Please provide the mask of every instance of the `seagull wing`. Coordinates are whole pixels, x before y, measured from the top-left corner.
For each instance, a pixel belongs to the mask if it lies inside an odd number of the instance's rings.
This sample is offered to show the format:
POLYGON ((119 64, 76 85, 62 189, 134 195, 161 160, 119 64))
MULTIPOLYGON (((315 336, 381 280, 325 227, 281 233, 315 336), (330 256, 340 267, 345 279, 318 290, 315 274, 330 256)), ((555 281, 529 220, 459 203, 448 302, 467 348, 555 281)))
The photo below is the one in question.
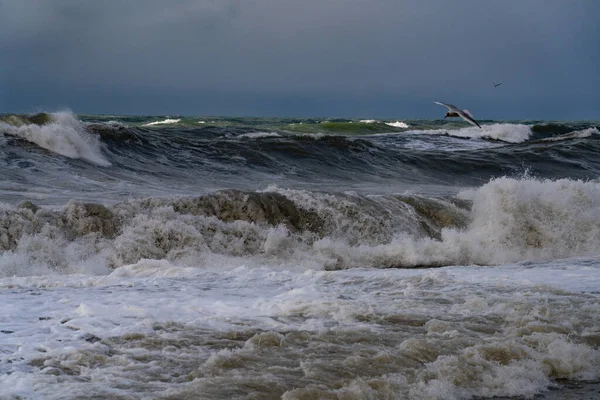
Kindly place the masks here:
POLYGON ((447 104, 440 102, 436 101, 433 103, 440 105, 441 105, 447 108, 451 111, 459 111, 457 107, 453 105, 449 104, 447 104))
POLYGON ((481 127, 472 117, 470 113, 466 110, 458 110, 457 112, 459 116, 465 120, 466 121, 475 126, 481 127))

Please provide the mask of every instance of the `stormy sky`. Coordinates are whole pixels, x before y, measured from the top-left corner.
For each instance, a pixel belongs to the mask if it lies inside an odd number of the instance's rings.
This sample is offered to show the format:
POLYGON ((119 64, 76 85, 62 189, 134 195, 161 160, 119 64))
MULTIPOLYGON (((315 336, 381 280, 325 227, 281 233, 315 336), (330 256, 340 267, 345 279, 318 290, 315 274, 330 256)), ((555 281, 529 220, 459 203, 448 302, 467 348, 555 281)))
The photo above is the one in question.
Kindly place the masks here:
POLYGON ((600 0, 169 0, 117 0, 95 1, 67 0, 0 0, 0 113, 71 110, 77 113, 189 115, 439 118, 446 110, 431 102, 438 99, 470 110, 478 119, 600 119, 600 0), (492 82, 503 82, 495 89, 492 82))

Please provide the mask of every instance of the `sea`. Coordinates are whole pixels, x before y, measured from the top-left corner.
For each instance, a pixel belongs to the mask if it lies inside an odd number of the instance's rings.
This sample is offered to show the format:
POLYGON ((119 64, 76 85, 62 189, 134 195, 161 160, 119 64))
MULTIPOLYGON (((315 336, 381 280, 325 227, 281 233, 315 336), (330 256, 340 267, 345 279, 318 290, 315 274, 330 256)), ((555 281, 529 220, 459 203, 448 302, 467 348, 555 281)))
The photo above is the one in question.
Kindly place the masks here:
POLYGON ((83 115, 63 112, 0 116, 0 399, 264 399, 303 400, 402 399, 600 399, 600 135, 597 121, 479 121, 481 129, 456 120, 297 118, 83 115))

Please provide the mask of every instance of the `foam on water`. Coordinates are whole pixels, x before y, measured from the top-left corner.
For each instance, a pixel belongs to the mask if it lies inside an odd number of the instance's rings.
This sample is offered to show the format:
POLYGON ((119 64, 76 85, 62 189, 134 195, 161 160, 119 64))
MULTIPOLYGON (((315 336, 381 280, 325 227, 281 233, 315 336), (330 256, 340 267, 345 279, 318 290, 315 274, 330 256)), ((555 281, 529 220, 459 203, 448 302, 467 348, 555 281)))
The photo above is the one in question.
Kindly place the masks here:
POLYGON ((387 125, 398 128, 409 128, 409 125, 404 122, 400 121, 394 121, 392 122, 386 122, 386 126, 387 125))
POLYGON ((463 138, 480 139, 488 139, 501 141, 511 143, 520 143, 529 139, 532 134, 531 127, 527 125, 517 124, 495 123, 497 124, 490 124, 482 125, 481 128, 472 126, 458 129, 439 129, 415 131, 411 131, 411 133, 419 134, 440 135, 446 135, 463 138))
POLYGON ((127 126, 127 125, 120 121, 112 120, 109 121, 104 123, 108 126, 114 128, 126 128, 127 126))
POLYGON ((52 113, 50 122, 42 125, 34 124, 25 124, 17 126, 5 123, 0 121, 0 132, 6 135, 10 135, 28 141, 54 153, 67 157, 77 159, 82 159, 94 164, 101 166, 110 166, 111 164, 102 154, 100 141, 86 132, 83 124, 71 112, 60 112, 56 113, 52 113))
POLYGON ((551 141, 549 142, 575 139, 591 137, 591 136, 600 134, 600 133, 596 127, 591 127, 593 128, 589 128, 579 131, 575 131, 568 133, 543 139, 540 140, 544 141, 551 141))
MULTIPOLYGON (((539 176, 591 177, 595 170, 596 131, 586 122, 534 128, 536 136, 563 135, 576 141, 509 146, 531 132, 499 133, 509 125, 496 128, 501 141, 459 139, 449 135, 478 139, 496 129, 492 124, 478 132, 467 129, 404 132, 385 136, 372 136, 395 130, 380 123, 332 121, 323 125, 307 120, 311 140, 284 132, 281 139, 235 140, 242 135, 279 130, 291 120, 218 119, 215 126, 151 129, 137 127, 146 117, 123 117, 124 124, 99 122, 122 118, 104 116, 90 119, 87 129, 104 140, 115 167, 108 169, 65 161, 3 133, 4 178, 29 201, 39 190, 42 208, 28 201, 0 206, 0 397, 11 399, 151 398, 155 399, 208 398, 312 399, 387 398, 433 399, 522 398, 558 399, 568 386, 585 385, 598 395, 600 372, 600 182, 596 180, 516 178, 488 178, 512 172, 506 161, 516 159, 513 150, 538 167, 539 176), (375 179, 393 165, 407 177, 427 171, 444 176, 435 191, 416 178, 413 191, 375 179), (56 189, 52 203, 43 202, 43 191, 26 179, 36 170, 72 176, 76 185, 56 189), (126 191, 118 204, 116 194, 127 186, 106 193, 96 190, 106 181, 128 182, 139 178, 141 191, 126 191), (356 172, 370 170, 368 190, 353 193, 342 177, 356 172), (297 175, 310 175, 305 186, 271 178, 290 164, 297 175), (207 187, 206 170, 214 178, 213 164, 226 171, 215 178, 219 192, 207 187), (240 191, 224 179, 229 175, 251 182, 240 191), (245 175, 253 156, 256 167, 268 175, 245 175), (176 187, 189 170, 193 183, 180 191, 176 187), (65 199, 93 198, 96 204, 65 199), (482 166, 478 161, 488 156, 494 160, 482 166), (568 160, 551 163, 557 153, 568 160), (474 168, 489 169, 478 176, 474 168), (437 151, 447 147, 457 154, 437 151)), ((34 130, 57 122, 46 115, 1 117, 13 128, 37 124, 34 130)), ((441 125, 415 120, 413 130, 441 125)))
POLYGON ((144 396, 154 398, 185 398, 201 392, 209 398, 254 397, 291 399, 353 397, 433 399, 464 399, 500 396, 535 396, 556 385, 559 379, 593 381, 600 378, 600 359, 599 234, 600 187, 595 182, 501 178, 462 193, 452 201, 412 195, 384 196, 311 192, 270 187, 262 192, 225 191, 203 197, 175 199, 147 198, 109 206, 71 202, 59 210, 36 209, 33 205, 1 207, 0 243, 2 247, 0 288, 5 306, 0 309, 0 391, 7 396, 60 398, 144 396), (494 264, 487 267, 451 266, 436 270, 408 269, 373 269, 388 266, 445 265, 494 264), (345 271, 327 271, 323 268, 353 268, 345 271), (517 265, 507 262, 526 259, 531 260, 517 265))
POLYGON ((253 139, 257 138, 276 137, 280 137, 281 135, 276 132, 248 132, 250 133, 245 133, 238 136, 236 137, 241 138, 249 138, 253 139))
POLYGON ((151 126, 160 125, 175 124, 181 121, 181 119, 173 119, 167 118, 167 119, 159 121, 156 121, 144 124, 141 126, 151 126))
MULTIPOLYGON (((471 264, 496 265, 525 260, 542 261, 584 255, 597 255, 600 248, 600 226, 597 219, 600 214, 600 183, 566 180, 549 180, 541 181, 529 178, 518 179, 501 178, 493 180, 480 188, 463 192, 458 196, 472 202, 468 226, 459 228, 446 226, 441 229, 439 237, 420 237, 416 233, 396 232, 387 243, 383 242, 368 245, 360 239, 356 246, 349 246, 337 237, 325 237, 313 243, 313 248, 338 260, 338 266, 350 267, 373 266, 404 266, 467 265, 471 264)), ((315 204, 312 195, 308 200, 299 192, 284 191, 298 203, 310 209, 327 206, 323 203, 315 204)), ((450 217, 452 208, 445 205, 447 214, 443 213, 434 218, 438 220, 450 217)), ((435 207, 431 204, 423 207, 435 207)))
POLYGON ((0 276, 48 274, 49 270, 60 274, 99 272, 137 262, 146 258, 167 260, 194 267, 221 265, 225 269, 247 262, 293 269, 400 268, 455 265, 500 265, 528 260, 538 262, 571 257, 598 255, 600 247, 600 183, 569 180, 549 180, 498 178, 479 188, 461 192, 456 199, 403 195, 368 196, 349 193, 323 193, 272 187, 261 192, 223 191, 200 197, 173 199, 150 198, 103 206, 98 204, 70 202, 60 210, 36 209, 33 204, 16 207, 6 206, 0 213, 0 245, 4 252, 0 257, 0 276))
MULTIPOLYGON (((182 267, 160 260, 145 260, 118 269, 105 278, 75 275, 61 279, 56 276, 0 279, 5 304, 0 310, 3 340, 0 346, 0 391, 7 396, 62 398, 140 396, 155 398, 185 398, 201 392, 209 398, 254 397, 291 399, 353 397, 432 399, 463 399, 498 396, 532 396, 554 385, 556 379, 594 380, 600 378, 598 342, 600 302, 598 296, 579 292, 575 282, 547 285, 543 274, 537 274, 535 283, 512 278, 513 267, 487 268, 451 267, 436 271, 411 270, 291 271, 241 267, 227 272, 182 267), (500 271, 507 278, 499 283, 494 278, 500 271)), ((581 271, 598 282, 600 267, 596 259, 581 271)))

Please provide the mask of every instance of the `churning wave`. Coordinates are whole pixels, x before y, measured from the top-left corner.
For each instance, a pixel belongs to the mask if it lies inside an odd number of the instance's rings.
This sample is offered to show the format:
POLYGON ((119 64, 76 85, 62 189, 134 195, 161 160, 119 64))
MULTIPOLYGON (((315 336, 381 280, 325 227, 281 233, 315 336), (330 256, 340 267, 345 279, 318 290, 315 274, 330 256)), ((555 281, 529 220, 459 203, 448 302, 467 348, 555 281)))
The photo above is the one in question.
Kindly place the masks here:
MULTIPOLYGON (((409 125, 404 122, 396 120, 397 121, 389 122, 384 122, 386 126, 387 125, 396 128, 409 128, 409 125)), ((360 120, 359 123, 363 123, 372 124, 381 123, 381 122, 374 119, 367 119, 363 120, 360 120)))
POLYGON ((527 141, 532 135, 532 131, 531 127, 523 124, 516 124, 496 123, 492 124, 482 125, 481 128, 477 127, 469 127, 458 129, 441 129, 420 131, 416 133, 432 135, 439 134, 468 139, 487 139, 510 143, 521 143, 527 141))
POLYGON ((570 132, 550 137, 542 139, 540 140, 544 141, 559 141, 575 139, 589 138, 595 135, 599 135, 600 133, 596 127, 591 127, 593 128, 588 128, 583 130, 575 131, 570 132))
POLYGON ((460 122, 409 120, 390 126, 393 120, 278 119, 193 117, 167 123, 168 116, 77 116, 67 113, 0 116, 0 286, 7 297, 3 329, 3 391, 18 397, 60 393, 104 397, 119 393, 157 397, 192 397, 201 392, 224 398, 239 395, 285 398, 455 397, 533 396, 564 379, 592 380, 594 394, 598 388, 597 269, 600 256, 600 136, 594 122, 482 121, 483 129, 473 129, 460 122), (414 270, 450 266, 441 270, 414 270))
POLYGON ((74 159, 82 159, 99 166, 110 166, 111 164, 102 153, 101 144, 97 137, 88 133, 85 128, 84 124, 71 113, 67 112, 60 112, 51 114, 40 114, 29 119, 17 116, 8 116, 0 119, 0 133, 24 140, 59 155, 74 159))
POLYGON ((393 122, 386 122, 386 125, 391 126, 397 128, 409 128, 409 125, 404 122, 400 121, 395 121, 393 122))
POLYGON ((64 112, 29 116, 1 116, 0 131, 5 141, 3 159, 12 168, 4 173, 9 181, 21 168, 35 169, 35 175, 27 174, 29 184, 45 186, 47 181, 72 191, 82 186, 73 179, 82 174, 64 172, 58 183, 56 174, 47 177, 48 171, 58 171, 48 155, 54 155, 56 159, 82 159, 89 164, 82 178, 102 189, 129 197, 153 195, 165 190, 179 194, 211 191, 202 187, 254 190, 259 185, 277 184, 282 187, 317 187, 326 183, 359 186, 371 181, 374 185, 418 185, 477 186, 494 178, 505 176, 517 178, 527 173, 540 179, 594 179, 600 175, 600 164, 597 155, 600 150, 600 134, 593 123, 484 123, 481 129, 443 121, 410 121, 409 128, 393 128, 378 120, 312 120, 241 118, 206 118, 201 125, 198 117, 183 119, 176 123, 166 123, 170 119, 162 117, 85 116, 82 121, 72 114, 64 112), (97 166, 107 167, 100 173, 97 166))
POLYGON ((453 265, 497 265, 526 261, 543 261, 579 256, 599 255, 600 245, 600 184, 596 181, 497 178, 476 189, 465 190, 453 197, 430 197, 410 194, 370 195, 271 188, 261 191, 224 190, 197 197, 168 198, 160 197, 136 199, 108 206, 95 203, 70 202, 61 209, 51 210, 26 202, 18 206, 5 205, 0 213, 0 276, 97 271, 106 271, 146 259, 167 260, 176 264, 196 267, 235 266, 243 259, 245 265, 253 264, 318 269, 434 267, 453 265))

